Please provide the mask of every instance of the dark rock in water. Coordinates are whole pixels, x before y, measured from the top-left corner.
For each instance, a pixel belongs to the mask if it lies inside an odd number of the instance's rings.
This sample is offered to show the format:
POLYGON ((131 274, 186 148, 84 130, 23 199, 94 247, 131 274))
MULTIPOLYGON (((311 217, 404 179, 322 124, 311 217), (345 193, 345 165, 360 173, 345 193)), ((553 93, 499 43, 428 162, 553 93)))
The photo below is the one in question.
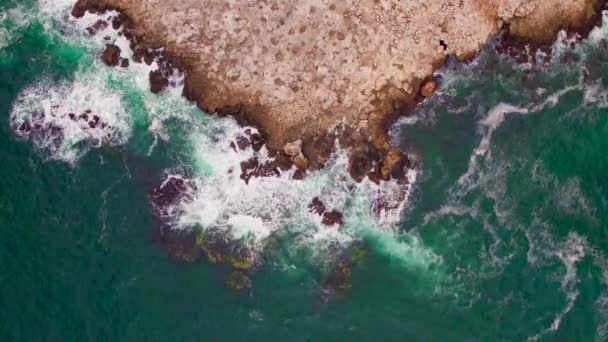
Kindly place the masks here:
POLYGON ((135 46, 134 48, 133 61, 137 63, 142 63, 142 62, 148 65, 151 65, 157 57, 157 53, 154 51, 141 46, 135 46))
POLYGON ((240 136, 238 137, 237 138, 237 145, 240 150, 244 150, 248 148, 251 144, 249 140, 247 138, 240 136))
POLYGON ((154 190, 151 196, 151 200, 154 205, 158 215, 163 217, 166 213, 166 208, 169 206, 175 205, 186 193, 190 186, 184 178, 172 176, 167 179, 162 185, 154 190))
POLYGON ((120 64, 121 67, 125 68, 129 67, 130 61, 129 63, 129 59, 123 58, 122 57, 120 64))
POLYGON ((370 171, 373 165, 371 161, 366 154, 359 151, 353 151, 349 157, 349 166, 348 171, 352 178, 357 182, 361 182, 364 178, 366 174, 370 171))
POLYGON ((223 233, 208 231, 203 232, 199 231, 197 234, 196 243, 197 247, 201 250, 206 257, 207 261, 212 264, 227 264, 237 270, 248 271, 252 269, 254 265, 254 257, 250 250, 246 247, 228 241, 223 233))
POLYGON ((292 177, 295 180, 303 180, 305 177, 306 173, 303 171, 298 169, 298 170, 295 171, 292 177))
POLYGON ((329 158, 331 154, 334 144, 335 139, 335 135, 328 133, 309 139, 303 141, 302 148, 302 152, 304 156, 309 161, 308 168, 312 170, 317 170, 322 169, 326 162, 329 158))
POLYGON ((69 113, 68 116, 71 120, 75 120, 76 119, 76 115, 73 113, 69 113))
POLYGON ((186 231, 182 230, 177 230, 167 226, 160 227, 159 242, 166 248, 169 255, 175 258, 189 262, 193 262, 199 259, 202 251, 196 244, 196 232, 189 230, 186 231))
POLYGON ((241 170, 242 172, 240 178, 244 180, 247 184, 251 177, 276 177, 280 175, 280 172, 273 162, 268 161, 262 164, 260 164, 257 158, 253 157, 248 160, 241 162, 241 170))
POLYGON ((120 55, 121 51, 119 47, 113 44, 107 44, 105 49, 101 56, 102 60, 106 65, 111 66, 113 67, 118 65, 120 60, 120 55))
POLYGON ((356 145, 349 156, 349 162, 348 169, 350 176, 357 182, 361 182, 367 175, 373 181, 377 183, 380 178, 384 179, 388 178, 389 174, 383 176, 380 167, 386 155, 385 152, 375 147, 371 143, 363 142, 356 145))
POLYGON ((259 152, 264 145, 265 143, 265 139, 258 133, 252 133, 250 137, 252 147, 254 151, 259 152))
POLYGON ((249 277, 245 273, 237 271, 232 271, 228 276, 226 281, 226 285, 228 288, 241 291, 242 290, 246 290, 251 288, 251 281, 249 277))
POLYGON ((166 89, 169 85, 169 83, 168 79, 164 76, 160 70, 154 70, 156 71, 151 71, 149 75, 150 85, 150 89, 152 93, 157 94, 161 92, 166 89))
POLYGON ((93 35, 102 30, 106 29, 108 26, 108 22, 105 22, 107 21, 99 19, 95 24, 91 26, 86 29, 89 34, 93 35))
POLYGON ((409 163, 409 161, 406 155, 402 155, 399 161, 394 164, 393 169, 392 169, 390 174, 391 178, 399 180, 405 177, 406 168, 408 167, 409 163))
POLYGON ((324 204, 323 203, 318 197, 314 197, 310 204, 308 205, 309 211, 318 214, 316 215, 321 215, 325 213, 326 209, 324 204))
POLYGON ((332 210, 331 212, 325 212, 323 215, 322 223, 329 226, 338 225, 342 225, 343 223, 343 217, 342 213, 341 213, 336 210, 332 210))
POLYGON ((19 127, 19 131, 26 134, 30 132, 32 129, 30 122, 27 120, 25 120, 19 127))
POLYGON ((73 8, 71 12, 71 15, 76 18, 81 18, 85 15, 87 8, 86 10, 86 5, 83 5, 79 3, 77 3, 73 8))
POLYGON ((157 55, 157 59, 159 67, 160 72, 165 76, 168 77, 174 74, 174 68, 165 55, 161 53, 161 54, 157 55))
POLYGON ((275 165, 281 170, 285 171, 291 169, 293 163, 289 157, 282 152, 280 152, 275 155, 274 160, 275 165))
POLYGON ((247 138, 240 135, 239 135, 236 140, 237 140, 237 145, 240 150, 244 150, 250 147, 251 146, 251 142, 247 138))
POLYGON ((120 14, 112 19, 112 27, 115 31, 116 30, 120 29, 121 26, 132 26, 130 25, 126 25, 129 24, 128 21, 127 17, 121 13, 120 14))
POLYGON ((254 157, 248 160, 241 162, 241 174, 240 178, 244 180, 247 184, 248 183, 250 178, 255 174, 255 170, 259 167, 259 163, 258 159, 254 157))

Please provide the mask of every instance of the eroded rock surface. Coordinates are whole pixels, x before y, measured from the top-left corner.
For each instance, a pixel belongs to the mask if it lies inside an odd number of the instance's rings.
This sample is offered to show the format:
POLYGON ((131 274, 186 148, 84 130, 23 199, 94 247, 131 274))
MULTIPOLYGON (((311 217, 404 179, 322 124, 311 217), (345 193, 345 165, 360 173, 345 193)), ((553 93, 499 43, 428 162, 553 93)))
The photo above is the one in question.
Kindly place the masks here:
POLYGON ((188 71, 187 80, 189 92, 209 112, 238 107, 239 113, 268 134, 269 147, 280 151, 287 142, 301 139, 305 142, 321 134, 336 123, 342 121, 368 131, 378 147, 387 150, 385 114, 408 109, 413 103, 422 81, 441 65, 449 53, 465 59, 473 55, 506 23, 514 36, 538 40, 551 40, 559 29, 580 26, 594 15, 596 0, 294 0, 249 1, 189 0, 169 1, 159 0, 80 0, 73 13, 80 14, 88 7, 100 8, 107 7, 120 9, 132 19, 136 34, 148 45, 166 48, 169 55, 188 71))

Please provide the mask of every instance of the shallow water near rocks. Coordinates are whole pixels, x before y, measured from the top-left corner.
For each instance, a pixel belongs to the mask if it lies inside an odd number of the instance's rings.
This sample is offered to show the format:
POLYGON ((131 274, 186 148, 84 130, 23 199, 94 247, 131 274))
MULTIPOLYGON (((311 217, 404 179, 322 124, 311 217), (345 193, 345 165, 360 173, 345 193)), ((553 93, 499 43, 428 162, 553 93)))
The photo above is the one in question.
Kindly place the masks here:
POLYGON ((148 66, 134 64, 126 69, 105 67, 98 59, 106 33, 92 37, 84 29, 98 18, 69 19, 70 1, 0 1, 0 270, 0 339, 5 340, 81 340, 85 339, 216 340, 474 340, 606 340, 608 332, 607 252, 608 175, 608 89, 603 77, 608 71, 608 50, 601 50, 600 38, 608 38, 605 28, 592 33, 591 38, 571 50, 569 44, 555 43, 553 64, 543 67, 518 66, 487 48, 472 65, 449 64, 437 73, 442 81, 438 94, 418 108, 413 119, 403 120, 394 127, 393 140, 419 156, 421 168, 397 225, 387 224, 370 213, 370 203, 378 190, 371 184, 355 185, 335 181, 345 175, 344 154, 337 153, 328 168, 295 183, 288 177, 255 179, 245 190, 226 171, 255 152, 230 149, 230 142, 241 129, 231 120, 206 115, 180 96, 179 78, 161 96, 148 92, 148 66), (168 174, 190 174, 202 189, 175 219, 175 227, 212 225, 222 227, 232 236, 263 240, 266 235, 279 232, 279 249, 260 256, 250 291, 238 292, 224 288, 225 270, 202 262, 190 263, 172 258, 153 236, 158 224, 149 203, 149 194, 168 174), (353 270, 350 290, 327 297, 322 290, 332 252, 355 240, 365 241, 368 251, 353 270), (36 138, 17 134, 23 118, 33 109, 64 132, 60 140, 42 134, 36 138), (310 199, 319 195, 346 215, 342 229, 327 229, 307 209, 310 199), (70 120, 69 113, 80 114, 92 111, 86 122, 70 120), (93 114, 108 125, 89 131, 93 114), (579 56, 565 64, 558 62, 564 54, 579 56))

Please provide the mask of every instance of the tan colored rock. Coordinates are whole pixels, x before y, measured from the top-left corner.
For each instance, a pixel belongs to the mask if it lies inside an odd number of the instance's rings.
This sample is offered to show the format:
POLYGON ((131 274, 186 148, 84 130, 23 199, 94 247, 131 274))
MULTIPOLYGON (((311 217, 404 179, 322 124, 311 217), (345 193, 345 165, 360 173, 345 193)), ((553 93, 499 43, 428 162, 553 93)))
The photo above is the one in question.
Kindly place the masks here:
POLYGON ((421 88, 421 95, 425 97, 429 97, 433 95, 435 92, 437 88, 437 81, 434 79, 428 79, 421 88))
MULTIPOLYGON (((392 148, 387 137, 387 128, 396 117, 394 113, 413 109, 422 82, 443 64, 447 55, 452 54, 462 59, 472 57, 505 24, 509 24, 512 35, 526 39, 552 39, 557 31, 566 27, 579 27, 592 17, 598 0, 268 0, 79 0, 73 13, 81 15, 86 7, 119 9, 132 19, 136 35, 148 46, 163 47, 174 62, 186 71, 186 94, 210 113, 220 111, 244 118, 268 134, 269 149, 281 150, 286 143, 298 139, 309 143, 340 122, 356 128, 361 117, 369 116, 366 131, 376 147, 390 153, 392 148)), ((424 94, 431 93, 429 84, 424 94)))
POLYGON ((292 157, 292 158, 297 156, 301 154, 302 150, 302 140, 296 140, 296 141, 288 143, 284 146, 284 151, 286 155, 292 157))
POLYGON ((300 170, 304 171, 305 170, 308 168, 308 161, 306 157, 301 153, 300 154, 293 158, 294 165, 300 170))
POLYGON ((394 168, 401 164, 402 158, 401 154, 399 150, 395 148, 391 148, 388 152, 383 162, 381 170, 381 175, 383 179, 389 178, 394 168))

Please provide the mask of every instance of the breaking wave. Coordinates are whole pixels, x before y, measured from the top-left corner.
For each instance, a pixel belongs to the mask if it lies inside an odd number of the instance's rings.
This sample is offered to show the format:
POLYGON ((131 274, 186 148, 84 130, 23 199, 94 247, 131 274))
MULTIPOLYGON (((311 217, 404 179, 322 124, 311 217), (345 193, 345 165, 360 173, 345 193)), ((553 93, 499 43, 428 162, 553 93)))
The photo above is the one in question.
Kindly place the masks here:
POLYGON ((258 134, 254 127, 241 127, 233 119, 207 115, 182 98, 183 76, 177 69, 169 79, 169 88, 157 95, 150 93, 149 73, 162 67, 158 59, 149 64, 133 62, 134 53, 125 34, 110 24, 119 14, 113 10, 102 14, 88 14, 77 20, 66 14, 74 1, 40 1, 37 17, 29 17, 23 23, 40 22, 60 41, 68 40, 89 52, 78 63, 78 69, 71 79, 59 81, 39 80, 24 89, 14 103, 10 116, 10 123, 16 136, 28 140, 51 159, 74 164, 91 149, 102 147, 130 146, 135 142, 147 141, 143 136, 153 137, 145 148, 147 156, 153 156, 158 146, 176 139, 186 141, 183 161, 167 171, 161 188, 173 179, 181 179, 189 185, 184 199, 163 210, 162 218, 175 229, 192 229, 219 232, 236 243, 244 243, 258 253, 262 251, 266 238, 277 234, 288 236, 293 249, 310 249, 316 262, 325 263, 329 254, 337 255, 354 242, 370 236, 387 255, 415 265, 428 265, 442 261, 424 246, 419 238, 398 232, 401 216, 410 199, 417 176, 417 170, 409 170, 404 185, 391 182, 374 183, 368 180, 356 184, 348 173, 348 150, 337 148, 323 170, 308 173, 304 179, 297 179, 295 167, 273 171, 273 177, 241 177, 243 163, 262 165, 272 159, 265 147, 234 148, 243 137, 258 134), (115 44, 120 50, 119 58, 132 61, 127 68, 109 68, 97 57, 107 44, 115 44), (321 201, 326 211, 322 216, 311 210, 311 203, 316 197, 321 201), (180 122, 177 132, 167 128, 168 122, 180 122))

